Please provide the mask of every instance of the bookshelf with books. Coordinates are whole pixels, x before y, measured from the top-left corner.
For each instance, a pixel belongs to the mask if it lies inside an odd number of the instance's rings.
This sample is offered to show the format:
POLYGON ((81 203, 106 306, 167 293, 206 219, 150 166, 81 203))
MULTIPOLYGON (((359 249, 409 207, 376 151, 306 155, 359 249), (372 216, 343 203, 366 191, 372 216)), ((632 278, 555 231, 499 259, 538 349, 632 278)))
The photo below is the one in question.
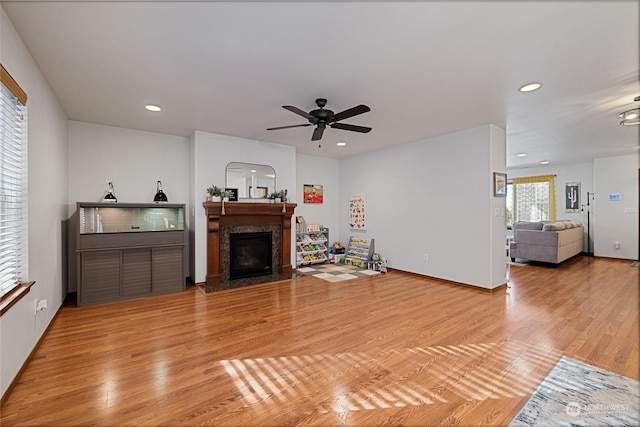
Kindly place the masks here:
POLYGON ((329 230, 321 225, 315 224, 307 224, 301 216, 296 217, 296 243, 297 259, 296 263, 298 267, 302 266, 327 262, 328 258, 328 254, 327 243, 329 239, 329 230))

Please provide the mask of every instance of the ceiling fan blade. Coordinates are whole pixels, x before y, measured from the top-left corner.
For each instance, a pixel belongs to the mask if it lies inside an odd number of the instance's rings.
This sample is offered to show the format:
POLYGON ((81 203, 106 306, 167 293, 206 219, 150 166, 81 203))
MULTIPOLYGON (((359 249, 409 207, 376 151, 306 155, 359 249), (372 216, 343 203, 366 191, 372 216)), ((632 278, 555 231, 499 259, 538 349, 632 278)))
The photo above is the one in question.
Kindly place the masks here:
POLYGON ((302 127, 310 126, 313 124, 310 123, 306 124, 292 125, 276 127, 271 128, 267 128, 267 130, 274 130, 285 129, 289 128, 302 127))
POLYGON ((314 121, 315 119, 313 116, 306 112, 294 106, 283 106, 283 108, 288 110, 305 118, 309 120, 310 120, 314 121))
POLYGON ((312 141, 316 141, 321 139, 325 128, 324 126, 318 126, 314 131, 311 139, 312 141))
POLYGON ((335 122, 361 114, 371 111, 369 107, 361 104, 352 108, 343 111, 336 114, 332 117, 331 121, 335 122))
POLYGON ((372 130, 372 128, 348 124, 340 123, 334 123, 330 125, 333 128, 344 130, 353 131, 362 133, 366 133, 372 130))

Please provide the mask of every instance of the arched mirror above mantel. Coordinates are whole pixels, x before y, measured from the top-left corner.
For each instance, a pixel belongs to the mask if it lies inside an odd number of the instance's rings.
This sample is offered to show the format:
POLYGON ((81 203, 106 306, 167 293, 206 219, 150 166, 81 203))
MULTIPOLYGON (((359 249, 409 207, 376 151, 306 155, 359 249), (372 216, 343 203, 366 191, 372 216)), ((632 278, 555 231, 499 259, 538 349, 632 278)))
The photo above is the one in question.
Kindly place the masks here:
POLYGON ((226 175, 225 188, 234 188, 238 189, 238 200, 249 200, 254 199, 257 201, 268 198, 269 194, 276 191, 276 183, 275 172, 273 167, 267 165, 237 162, 230 162, 226 168, 226 175))

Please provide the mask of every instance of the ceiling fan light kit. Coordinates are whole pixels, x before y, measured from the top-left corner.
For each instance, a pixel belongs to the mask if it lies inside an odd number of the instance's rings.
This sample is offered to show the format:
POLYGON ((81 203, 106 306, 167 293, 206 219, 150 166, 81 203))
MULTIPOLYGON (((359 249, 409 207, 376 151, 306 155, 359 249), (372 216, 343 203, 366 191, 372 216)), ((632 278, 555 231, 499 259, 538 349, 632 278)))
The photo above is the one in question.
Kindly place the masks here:
MULTIPOLYGON (((620 125, 627 126, 636 125, 640 125, 640 107, 631 109, 619 114, 619 116, 622 120, 620 121, 620 125)), ((640 96, 634 97, 634 101, 639 102, 640 100, 640 96)))
POLYGON ((327 101, 325 98, 319 98, 315 101, 318 108, 308 112, 306 112, 294 106, 285 105, 283 108, 307 119, 309 123, 268 128, 267 130, 278 130, 299 127, 316 126, 311 138, 312 141, 317 141, 321 139, 327 126, 336 129, 365 133, 369 132, 373 128, 337 122, 371 111, 369 107, 361 104, 338 113, 335 113, 331 110, 325 108, 327 101))

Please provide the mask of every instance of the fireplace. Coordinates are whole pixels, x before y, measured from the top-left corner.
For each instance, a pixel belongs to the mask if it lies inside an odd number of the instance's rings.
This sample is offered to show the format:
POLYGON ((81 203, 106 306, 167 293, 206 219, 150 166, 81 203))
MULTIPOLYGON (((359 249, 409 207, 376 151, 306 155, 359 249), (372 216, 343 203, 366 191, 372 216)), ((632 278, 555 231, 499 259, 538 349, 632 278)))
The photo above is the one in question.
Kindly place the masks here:
POLYGON ((232 280, 255 276, 272 274, 272 232, 260 232, 258 233, 234 233, 230 235, 229 274, 229 279, 232 280))
MULTIPOLYGON (((206 282, 203 288, 206 292, 212 292, 290 278, 295 272, 292 265, 292 245, 291 220, 296 204, 282 203, 204 202, 207 215, 207 269, 206 282), (270 247, 271 261, 271 273, 264 272, 266 265, 258 264, 245 270, 244 266, 234 265, 237 270, 243 270, 231 274, 232 264, 232 250, 231 235, 248 234, 258 235, 263 233, 270 235, 270 246, 268 242, 257 244, 267 251, 270 247)), ((242 242, 238 242, 245 250, 255 250, 255 244, 247 245, 242 242)), ((251 264, 254 262, 245 260, 237 264, 251 264)), ((270 256, 264 254, 265 260, 270 256)))

